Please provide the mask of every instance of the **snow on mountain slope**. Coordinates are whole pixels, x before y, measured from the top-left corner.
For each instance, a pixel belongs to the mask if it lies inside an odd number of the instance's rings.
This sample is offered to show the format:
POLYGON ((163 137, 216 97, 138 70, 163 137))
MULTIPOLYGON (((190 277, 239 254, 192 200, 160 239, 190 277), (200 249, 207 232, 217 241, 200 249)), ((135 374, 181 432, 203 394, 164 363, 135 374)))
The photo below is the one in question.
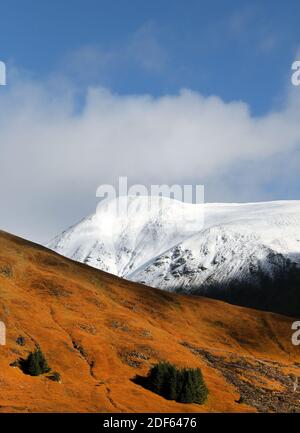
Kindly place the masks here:
POLYGON ((145 197, 127 197, 121 197, 117 200, 103 201, 95 214, 83 220, 78 224, 68 229, 49 243, 48 247, 65 256, 111 273, 124 277, 152 259, 198 231, 203 225, 203 207, 184 203, 167 198, 151 197, 151 202, 145 197))
POLYGON ((294 314, 294 310, 290 308, 295 296, 299 296, 300 283, 297 279, 300 271, 300 201, 286 201, 240 204, 214 204, 192 205, 165 198, 152 198, 152 207, 147 209, 147 197, 129 197, 128 212, 117 212, 117 206, 124 198, 102 203, 97 212, 55 238, 48 247, 65 256, 131 280, 170 291, 182 291, 210 296, 247 306, 294 314), (282 310, 280 306, 285 301, 288 305, 282 310), (286 291, 284 300, 281 294, 286 291), (271 307, 275 301, 276 307, 271 307), (204 224, 202 219, 204 212, 204 224))
POLYGON ((218 285, 224 289, 233 281, 239 280, 244 282, 255 281, 258 275, 263 274, 272 277, 290 261, 300 263, 300 202, 294 202, 278 202, 247 204, 205 204, 205 225, 204 229, 188 239, 180 243, 155 259, 150 263, 139 268, 129 276, 129 279, 169 290, 184 289, 190 291, 205 292, 208 287, 218 285))

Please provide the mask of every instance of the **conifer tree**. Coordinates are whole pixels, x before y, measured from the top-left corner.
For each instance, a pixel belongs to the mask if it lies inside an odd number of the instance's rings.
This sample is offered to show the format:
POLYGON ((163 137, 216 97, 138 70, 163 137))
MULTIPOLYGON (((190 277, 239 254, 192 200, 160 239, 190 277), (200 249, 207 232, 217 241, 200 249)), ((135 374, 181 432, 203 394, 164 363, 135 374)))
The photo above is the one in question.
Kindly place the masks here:
POLYGON ((149 384, 152 391, 159 394, 163 393, 163 389, 165 380, 166 367, 165 363, 161 362, 157 364, 150 370, 149 380, 149 384))
POLYGON ((177 372, 176 367, 170 364, 169 363, 168 370, 168 376, 165 380, 165 398, 171 400, 176 400, 177 398, 177 372))
POLYGON ((160 362, 150 369, 147 380, 147 387, 152 391, 162 396, 167 399, 185 403, 195 403, 202 404, 206 401, 208 394, 208 390, 205 383, 200 368, 192 369, 188 368, 182 369, 178 369, 173 365, 167 362, 160 362))
POLYGON ((36 347, 36 349, 28 355, 28 357, 25 361, 24 366, 24 370, 29 374, 33 376, 37 376, 48 372, 51 370, 49 367, 46 359, 40 348, 41 347, 36 347))
POLYGON ((40 348, 38 348, 37 351, 38 360, 40 368, 42 375, 43 373, 47 373, 52 369, 50 369, 46 359, 40 348))
POLYGON ((28 357, 27 360, 27 372, 32 376, 37 376, 41 374, 41 370, 39 362, 38 357, 36 354, 36 352, 31 352, 28 357))
POLYGON ((187 369, 185 369, 181 372, 182 376, 182 387, 180 395, 178 397, 179 401, 183 403, 192 403, 194 400, 194 390, 192 376, 191 371, 187 369))

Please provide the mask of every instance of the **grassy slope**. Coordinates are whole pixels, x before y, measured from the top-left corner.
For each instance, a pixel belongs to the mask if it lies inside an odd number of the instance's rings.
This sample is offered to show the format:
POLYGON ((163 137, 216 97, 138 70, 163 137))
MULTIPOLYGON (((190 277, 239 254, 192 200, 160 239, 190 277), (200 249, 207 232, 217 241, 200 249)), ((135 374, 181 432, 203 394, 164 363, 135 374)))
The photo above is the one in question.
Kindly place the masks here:
POLYGON ((176 295, 129 282, 71 261, 41 247, 0 231, 0 318, 7 325, 7 346, 0 346, 0 411, 101 411, 168 411, 173 412, 216 411, 300 410, 295 402, 299 400, 299 393, 293 393, 292 384, 296 375, 300 376, 300 348, 291 345, 291 319, 276 315, 238 307, 214 300, 176 295), (137 375, 145 375, 152 364, 162 358, 181 366, 201 367, 210 392, 208 402, 202 406, 191 404, 185 405, 165 400, 131 381, 137 375), (28 354, 36 343, 40 344, 53 370, 61 372, 62 384, 52 382, 46 376, 30 377, 17 368, 9 367, 11 362, 28 354), (25 347, 18 346, 15 340, 20 334, 26 337, 25 347), (243 402, 238 403, 241 394, 243 402))

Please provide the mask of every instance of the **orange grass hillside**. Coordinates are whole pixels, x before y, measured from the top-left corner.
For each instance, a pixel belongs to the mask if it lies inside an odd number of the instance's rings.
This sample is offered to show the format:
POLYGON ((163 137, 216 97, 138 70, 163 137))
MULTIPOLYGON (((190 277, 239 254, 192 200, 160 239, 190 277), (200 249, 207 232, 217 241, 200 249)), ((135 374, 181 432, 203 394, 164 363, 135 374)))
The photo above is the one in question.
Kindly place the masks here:
POLYGON ((0 318, 8 328, 6 346, 0 346, 0 411, 5 412, 260 412, 300 412, 300 393, 296 385, 300 372, 300 348, 291 344, 291 318, 234 306, 210 299, 172 294, 127 281, 64 258, 44 248, 0 231, 0 318), (151 366, 161 360, 167 360, 179 367, 201 367, 210 395, 205 405, 185 404, 167 400, 140 386, 134 378, 146 376, 151 366), (18 360, 25 359, 38 344, 41 348, 52 371, 60 373, 61 381, 55 382, 46 374, 34 377, 24 373, 18 365, 18 360))

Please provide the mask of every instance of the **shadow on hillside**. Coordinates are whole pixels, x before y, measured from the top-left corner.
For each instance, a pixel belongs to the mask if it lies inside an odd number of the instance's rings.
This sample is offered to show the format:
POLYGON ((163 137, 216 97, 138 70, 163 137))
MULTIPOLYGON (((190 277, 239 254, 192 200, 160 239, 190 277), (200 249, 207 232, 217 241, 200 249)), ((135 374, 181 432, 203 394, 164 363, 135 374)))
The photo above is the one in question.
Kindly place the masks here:
POLYGON ((148 377, 146 376, 136 375, 134 378, 130 379, 133 383, 142 387, 149 390, 149 384, 148 377))
POLYGON ((205 296, 233 304, 255 309, 272 312, 296 318, 300 318, 300 267, 294 262, 280 254, 269 254, 267 264, 273 264, 272 276, 264 271, 268 267, 264 262, 259 263, 257 269, 249 268, 248 273, 242 281, 233 279, 220 283, 213 281, 207 281, 199 287, 192 287, 192 293, 195 294, 205 296))
POLYGON ((29 375, 30 375, 28 371, 28 363, 27 359, 23 358, 19 358, 19 359, 11 364, 10 365, 14 367, 18 367, 24 374, 29 375))

